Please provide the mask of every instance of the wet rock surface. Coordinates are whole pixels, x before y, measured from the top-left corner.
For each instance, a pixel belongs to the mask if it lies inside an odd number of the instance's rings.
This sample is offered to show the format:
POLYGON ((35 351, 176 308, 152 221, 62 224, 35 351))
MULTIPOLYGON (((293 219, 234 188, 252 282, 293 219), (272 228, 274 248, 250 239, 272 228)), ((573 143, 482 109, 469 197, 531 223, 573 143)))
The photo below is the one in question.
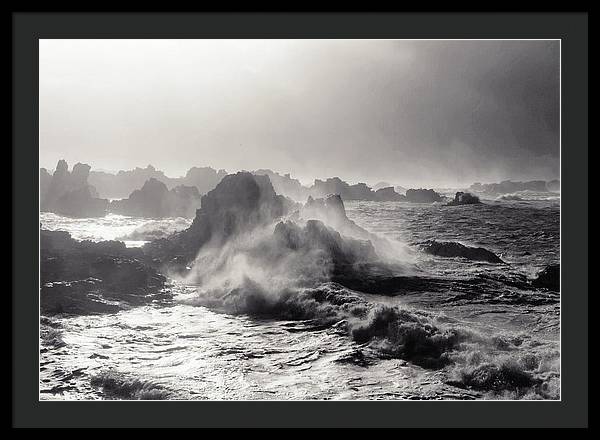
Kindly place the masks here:
POLYGON ((425 242, 420 245, 422 250, 427 253, 436 256, 453 258, 454 256, 476 261, 483 261, 491 263, 503 264, 505 262, 492 252, 484 248, 466 246, 456 242, 447 242, 435 241, 431 241, 425 242))
POLYGON ((68 233, 59 231, 49 231, 41 230, 40 234, 41 282, 41 310, 43 314, 69 313, 78 314, 113 312, 127 306, 144 304, 154 300, 165 298, 169 295, 162 291, 166 278, 158 273, 143 262, 143 255, 139 249, 126 248, 124 243, 115 241, 95 242, 73 240, 68 233))
POLYGON ((201 198, 201 208, 196 211, 196 215, 192 224, 189 228, 164 239, 154 241, 144 246, 145 252, 163 263, 172 264, 179 261, 189 262, 194 258, 201 247, 210 241, 214 245, 222 244, 229 238, 262 226, 266 226, 289 213, 295 207, 295 203, 283 196, 276 194, 268 177, 263 175, 256 175, 246 172, 241 172, 223 177, 217 187, 201 198))

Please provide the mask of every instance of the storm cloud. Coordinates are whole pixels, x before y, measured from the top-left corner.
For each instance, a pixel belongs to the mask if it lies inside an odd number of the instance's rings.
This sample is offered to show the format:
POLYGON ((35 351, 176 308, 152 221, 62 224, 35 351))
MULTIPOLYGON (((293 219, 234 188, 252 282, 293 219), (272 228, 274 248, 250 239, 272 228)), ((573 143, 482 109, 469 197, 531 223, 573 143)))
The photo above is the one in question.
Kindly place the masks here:
POLYGON ((336 175, 348 181, 375 183, 382 180, 407 186, 449 186, 507 179, 551 179, 559 176, 560 48, 557 41, 232 40, 40 40, 40 165, 53 168, 58 159, 86 162, 94 168, 114 170, 151 164, 173 176, 182 175, 190 166, 209 166, 231 170, 268 168, 309 181, 336 175))

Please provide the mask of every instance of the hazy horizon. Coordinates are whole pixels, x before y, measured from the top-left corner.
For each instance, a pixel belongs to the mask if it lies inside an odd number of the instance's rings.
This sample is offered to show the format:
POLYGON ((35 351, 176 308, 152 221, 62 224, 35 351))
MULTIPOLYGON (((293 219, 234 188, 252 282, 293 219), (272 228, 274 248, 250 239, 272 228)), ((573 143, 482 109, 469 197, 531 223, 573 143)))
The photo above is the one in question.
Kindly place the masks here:
POLYGON ((53 171, 57 161, 65 158, 71 167, 78 162, 87 163, 95 170, 119 171, 152 165, 170 177, 182 176, 191 166, 207 166, 232 172, 265 168, 300 179, 303 184, 335 176, 351 183, 363 182, 373 185, 381 181, 412 187, 453 187, 505 180, 551 180, 559 177, 559 41, 277 40, 40 40, 40 166, 53 171))

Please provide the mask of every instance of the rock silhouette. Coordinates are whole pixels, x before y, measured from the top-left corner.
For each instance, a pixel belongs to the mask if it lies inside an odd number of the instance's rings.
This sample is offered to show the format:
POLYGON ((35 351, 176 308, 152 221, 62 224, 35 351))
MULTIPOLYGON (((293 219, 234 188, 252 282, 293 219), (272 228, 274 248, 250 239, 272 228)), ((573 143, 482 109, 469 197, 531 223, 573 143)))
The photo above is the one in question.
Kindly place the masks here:
POLYGON ((453 200, 447 203, 448 206, 465 205, 473 204, 477 204, 481 203, 478 197, 473 195, 469 193, 460 192, 456 192, 455 197, 453 200))
POLYGON ((223 178, 217 187, 202 197, 201 202, 201 208, 196 211, 196 215, 192 224, 189 228, 164 239, 154 241, 143 246, 146 252, 161 261, 177 263, 191 261, 203 245, 210 241, 214 246, 224 242, 232 236, 249 231, 261 226, 265 226, 286 215, 295 207, 295 203, 283 196, 276 194, 268 177, 263 175, 254 175, 248 172, 239 172, 223 178))
POLYGON ((91 167, 86 164, 77 163, 69 173, 67 161, 60 160, 52 176, 45 170, 40 172, 40 210, 73 217, 98 217, 103 216, 107 213, 108 201, 104 199, 100 199, 95 188, 87 183, 91 167))
POLYGON ((133 191, 127 199, 117 200, 112 201, 109 208, 111 212, 123 215, 142 217, 160 218, 167 217, 193 217, 197 208, 200 206, 200 194, 197 188, 192 186, 178 186, 169 191, 166 185, 162 182, 154 178, 149 178, 139 190, 133 191))
POLYGON ((499 257, 492 252, 484 248, 466 246, 456 242, 427 241, 421 244, 421 249, 426 253, 437 256, 444 257, 460 257, 470 260, 501 264, 504 263, 499 257))
POLYGON ((406 197, 407 201, 415 203, 430 203, 439 202, 443 200, 441 196, 436 192, 432 189, 408 189, 406 192, 406 197))
POLYGON ((97 189, 102 196, 114 199, 122 199, 126 198, 134 191, 142 187, 148 180, 152 178, 165 184, 169 190, 181 185, 196 187, 200 194, 204 194, 213 189, 227 173, 225 170, 216 170, 210 167, 193 167, 188 170, 185 176, 181 177, 173 178, 166 176, 163 171, 158 170, 150 164, 144 168, 137 167, 133 170, 119 171, 115 174, 101 171, 91 171, 89 180, 97 189))

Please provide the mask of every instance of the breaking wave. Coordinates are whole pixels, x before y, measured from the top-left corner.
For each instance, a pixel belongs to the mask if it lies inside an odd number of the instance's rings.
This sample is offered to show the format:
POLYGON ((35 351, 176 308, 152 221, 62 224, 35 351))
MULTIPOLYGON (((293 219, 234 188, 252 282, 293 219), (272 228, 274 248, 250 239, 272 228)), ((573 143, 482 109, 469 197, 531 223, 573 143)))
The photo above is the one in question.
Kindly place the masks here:
POLYGON ((169 399, 175 397, 172 392, 168 390, 163 386, 152 381, 145 380, 115 371, 106 371, 93 376, 90 380, 91 385, 100 389, 105 396, 113 399, 136 400, 160 400, 169 399))

